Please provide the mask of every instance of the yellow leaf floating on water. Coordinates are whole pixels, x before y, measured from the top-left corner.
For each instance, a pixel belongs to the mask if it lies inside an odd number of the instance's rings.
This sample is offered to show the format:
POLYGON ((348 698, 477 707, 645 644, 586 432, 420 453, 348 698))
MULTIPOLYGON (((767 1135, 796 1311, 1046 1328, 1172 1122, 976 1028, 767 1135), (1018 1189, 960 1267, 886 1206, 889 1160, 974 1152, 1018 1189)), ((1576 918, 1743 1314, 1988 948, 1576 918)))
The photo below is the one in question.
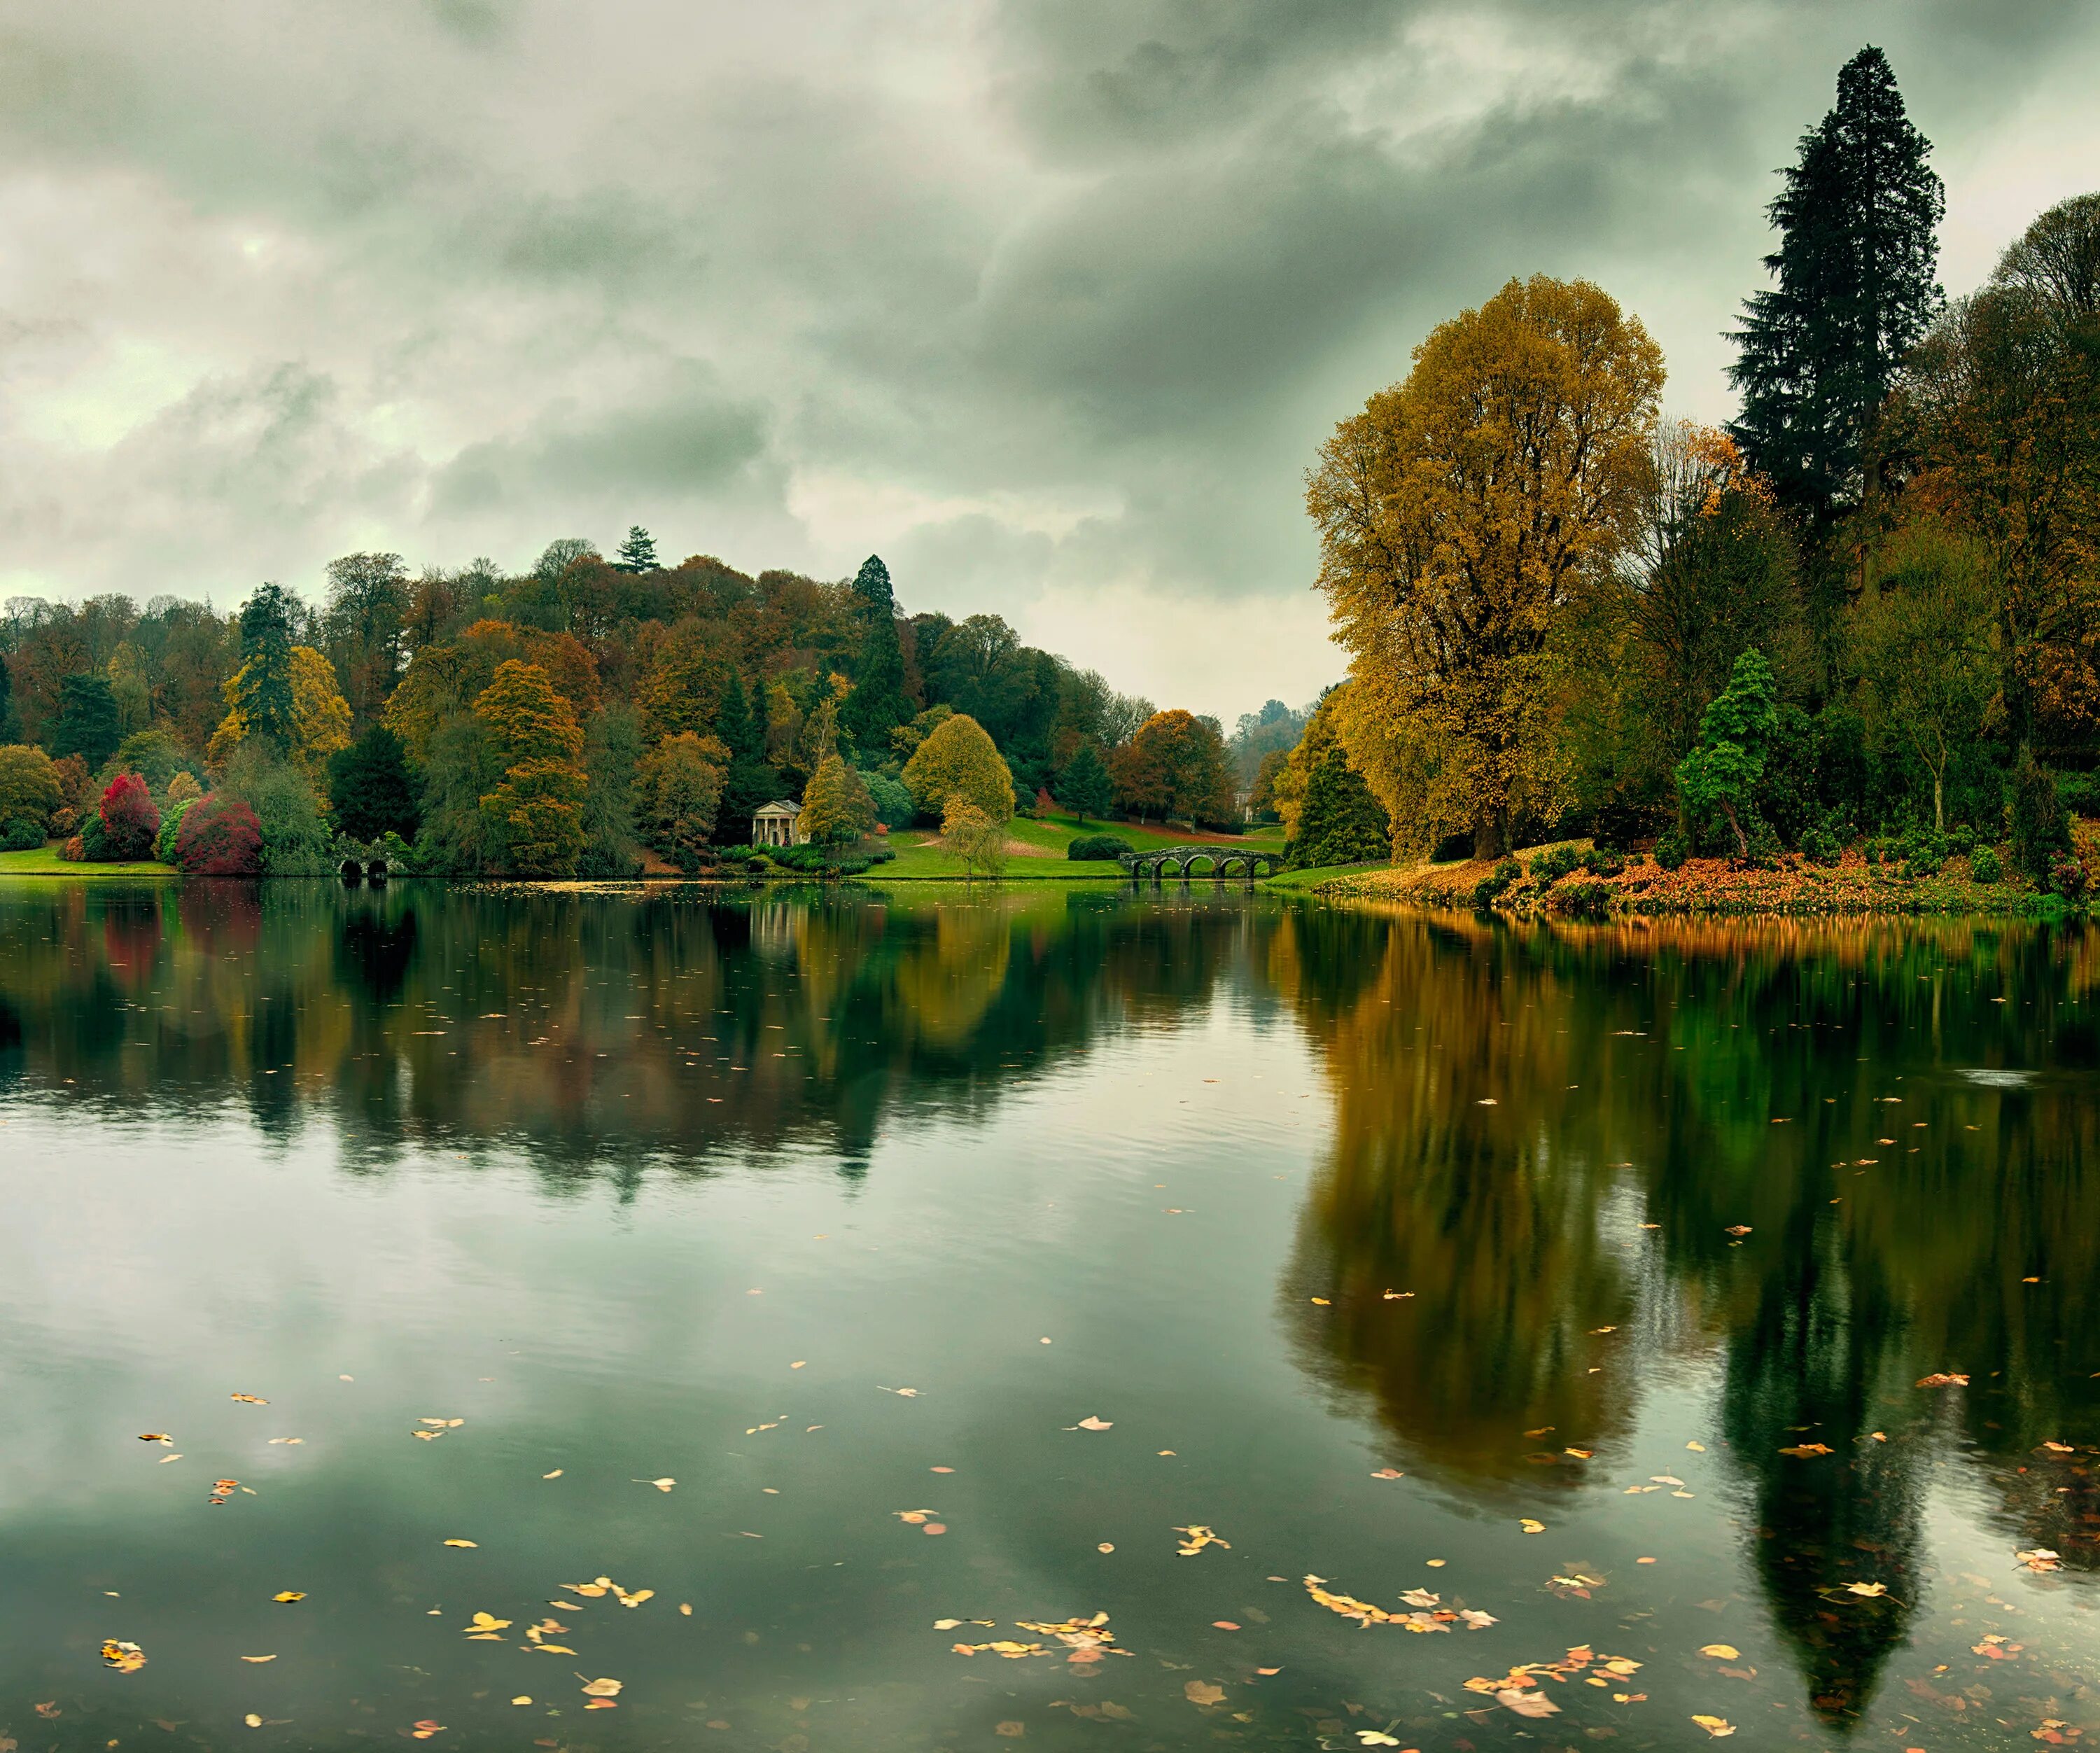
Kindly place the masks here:
POLYGON ((146 1664, 147 1659, 137 1643, 107 1639, 101 1646, 101 1655, 106 1664, 118 1672, 135 1673, 146 1664))
POLYGON ((1187 1536, 1185 1541, 1176 1546, 1179 1556, 1193 1556, 1202 1551, 1207 1546, 1214 1545, 1230 1550, 1230 1543, 1220 1537, 1210 1528, 1202 1525, 1192 1525, 1186 1527, 1178 1527, 1174 1530, 1187 1536))
POLYGON ((623 1689, 624 1683, 615 1679, 599 1678, 587 1681, 580 1689, 586 1695, 594 1698, 615 1698, 623 1689))
POLYGON ((1529 1534, 1546 1532, 1546 1524, 1531 1518, 1521 1518, 1520 1525, 1523 1532, 1529 1534))
POLYGON ((235 1393, 229 1397, 233 1402, 256 1405, 267 1405, 268 1400, 243 1393, 235 1393))
POLYGON ((1799 1445, 1780 1448, 1779 1453, 1798 1458, 1811 1458, 1830 1455, 1834 1452, 1829 1446, 1820 1443, 1805 1443, 1799 1445))
POLYGON ((1700 1652, 1704 1656, 1731 1661, 1739 1659, 1740 1651, 1733 1646, 1725 1644, 1716 1643, 1703 1646, 1700 1652))
POLYGON ((653 1479, 636 1479, 632 1481, 650 1484, 660 1492, 668 1493, 677 1483, 674 1477, 664 1477, 653 1479))
POLYGON ((173 1441, 171 1435, 165 1433, 139 1433, 138 1440, 143 1442, 171 1445, 173 1441))
POLYGON ((1724 1719, 1714 1715, 1694 1714, 1691 1720, 1701 1727, 1713 1738, 1721 1738, 1733 1735, 1736 1729, 1724 1719))
POLYGON ((453 1538, 445 1539, 442 1543, 449 1548, 475 1549, 478 1543, 468 1539, 453 1538))
POLYGON ((1887 1584, 1877 1583, 1854 1583, 1845 1585, 1846 1592, 1858 1596, 1873 1598, 1885 1596, 1887 1593, 1887 1584))
POLYGON ((510 1627, 514 1623, 511 1620, 496 1618, 483 1611, 478 1610, 473 1614, 471 1624, 464 1628, 471 1634, 483 1634, 493 1633, 510 1627))
POLYGON ((277 1658, 274 1653, 270 1654, 243 1656, 239 1658, 245 1663, 261 1664, 275 1661, 277 1658))
POLYGON ((271 1598, 276 1602, 289 1604, 302 1601, 307 1598, 306 1592, 291 1591, 279 1592, 271 1598))
POLYGON ((535 1701, 528 1695, 518 1695, 510 1701, 514 1706, 529 1706, 535 1701))
POLYGON ((245 1725, 252 1729, 262 1727, 262 1719, 258 1714, 250 1712, 244 1715, 243 1720, 245 1725))
POLYGON ((545 1480, 551 1480, 562 1477, 564 1469, 558 1468, 540 1476, 545 1480))

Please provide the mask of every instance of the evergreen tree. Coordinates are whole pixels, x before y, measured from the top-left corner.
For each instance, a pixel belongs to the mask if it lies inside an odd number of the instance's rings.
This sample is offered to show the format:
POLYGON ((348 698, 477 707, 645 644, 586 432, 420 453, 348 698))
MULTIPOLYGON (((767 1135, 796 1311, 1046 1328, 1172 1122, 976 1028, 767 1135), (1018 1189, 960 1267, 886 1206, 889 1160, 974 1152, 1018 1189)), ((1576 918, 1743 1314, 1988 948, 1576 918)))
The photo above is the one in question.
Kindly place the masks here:
POLYGON ((1092 742, 1082 743, 1060 775, 1057 786, 1058 801, 1074 811, 1083 824, 1089 815, 1098 818, 1106 813, 1113 797, 1111 775, 1092 742))
POLYGON ((229 704, 240 718, 245 735, 263 736, 282 751, 292 750, 297 740, 293 681, 293 619, 298 606, 289 593, 275 583, 265 583, 248 599, 240 613, 240 651, 243 667, 229 685, 229 704))
POLYGON ((1286 863, 1300 868, 1383 861, 1391 857, 1390 826, 1385 812, 1360 775, 1348 766, 1343 748, 1336 743, 1308 775, 1295 835, 1286 843, 1286 863))
POLYGON ((852 587, 862 628, 862 649, 853 673, 853 690, 845 705, 841 722, 858 748, 879 753, 889 748, 890 732, 913 716, 903 690, 904 672, 891 578, 880 558, 871 555, 862 563, 852 587))
POLYGON ((331 812, 338 831, 355 841, 373 843, 390 831, 412 842, 419 829, 421 813, 417 789, 399 737, 384 725, 376 726, 331 758, 327 769, 331 812))
POLYGON ((762 733, 753 720, 749 701, 739 672, 732 665, 720 692, 714 731, 737 760, 756 760, 763 754, 762 733))
POLYGON ((1936 280, 1936 227, 1944 210, 1943 185, 1926 164, 1930 144, 1909 122, 1886 55, 1869 46, 1841 70, 1836 107, 1801 140, 1799 157, 1767 211, 1781 241, 1764 263, 1778 283, 1746 301, 1730 382, 1742 394, 1742 415, 1730 430, 1755 467, 1771 479, 1785 503, 1820 520, 1857 498, 1862 441, 1904 356, 1922 337, 1943 300, 1936 280))
POLYGON ((49 739, 50 753, 58 759, 77 753, 90 771, 100 766, 118 747, 121 736, 119 712, 110 683, 102 674, 79 673, 64 677, 60 686, 60 710, 49 739))
POLYGON ((618 557, 614 564, 616 570, 632 574, 652 572, 661 569, 653 537, 645 528, 636 525, 630 527, 626 537, 617 550, 618 557))

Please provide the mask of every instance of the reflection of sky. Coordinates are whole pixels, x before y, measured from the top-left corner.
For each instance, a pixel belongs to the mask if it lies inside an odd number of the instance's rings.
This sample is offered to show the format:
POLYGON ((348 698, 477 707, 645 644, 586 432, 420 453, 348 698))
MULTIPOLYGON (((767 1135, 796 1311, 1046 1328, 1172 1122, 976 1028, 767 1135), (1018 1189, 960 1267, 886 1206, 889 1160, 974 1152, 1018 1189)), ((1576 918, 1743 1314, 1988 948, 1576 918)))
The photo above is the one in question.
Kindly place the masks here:
MULTIPOLYGON (((995 1078, 999 1049, 977 1075, 997 1099, 888 1108, 854 1180, 814 1138, 732 1140, 703 1175, 642 1166, 648 1143, 608 1132, 594 1178, 552 1179, 529 1132, 394 1133, 387 1173, 368 1174, 324 1080, 306 1080, 285 1128, 201 1084, 171 1115, 141 1082, 126 1100, 33 1076, 0 1100, 0 1733, 20 1734, 30 1700, 61 1699, 68 1732, 126 1738, 152 1715, 229 1728, 252 1708, 321 1743, 430 1715, 468 1733, 577 1733, 574 1669, 624 1679, 620 1733, 674 1741, 717 1718, 754 1743, 974 1734, 1021 1719, 1036 1739, 1095 1733, 1049 1701, 1111 1698, 1173 1746, 1222 1727, 1180 1696, 1185 1680, 1215 1680, 1267 1733, 1351 1701, 1446 1736, 1466 1679, 1589 1642, 1643 1661, 1644 1724, 1665 1742, 1694 1710, 1821 1738, 1758 1570, 1758 1482, 1788 1461, 1731 1449, 1720 1394, 1749 1316, 1728 1301, 1762 1256, 1724 1251, 1719 1277, 1667 1269, 1638 1164, 1604 1155, 1596 1198, 1565 1205, 1632 1298, 1619 1334, 1593 1341, 1612 1433, 1590 1464, 1527 1464, 1570 1433, 1529 1434, 1521 1402, 1475 1430, 1464 1405, 1409 1404, 1405 1426, 1335 1359, 1344 1315, 1305 1274, 1307 1225, 1361 1097, 1401 1077, 1403 1057, 1348 1058, 1325 1018, 1369 1016, 1371 1041, 1435 989, 1388 991, 1308 965, 1295 989, 1277 938, 1258 941, 1185 992, 1162 973, 1136 1018, 995 1078), (1140 1657, 1085 1681, 1054 1666, 951 1657, 934 1618, 1057 1618, 1102 1609, 1140 1657), (459 1642, 467 1613, 535 1618, 560 1583, 603 1573, 658 1600, 581 1615, 573 1663, 459 1642), (1360 1631, 1308 1604, 1296 1580, 1308 1571, 1388 1607, 1415 1586, 1497 1614, 1498 1627, 1441 1639, 1360 1631), (138 1676, 106 1676, 93 1658, 103 1636, 136 1638, 151 1659, 138 1676), (1697 1646, 1732 1644, 1757 1680, 1718 1680, 1697 1646), (1210 1525, 1233 1547, 1179 1559, 1173 1528, 1210 1525), (1548 1579, 1578 1571, 1607 1579, 1592 1601, 1555 1597, 1548 1579), (552 1700, 568 1714, 501 1722, 514 1691, 552 1700), (929 1539, 891 1512, 934 1508, 951 1532, 929 1539), (258 1491, 213 1508, 206 1490, 223 1475, 258 1491), (467 1420, 435 1443, 408 1433, 432 1415, 467 1420), (1626 1492, 1666 1473, 1693 1495, 1626 1492), (180 1462, 136 1438, 169 1430, 180 1462)), ((1942 1442, 1951 1398, 1896 1437, 1951 1464, 1926 1468, 1906 1648, 1889 1661, 1871 1721, 1893 1724, 1943 1662, 1967 1685, 1983 1632, 2010 1630, 2054 1662, 2092 1670, 2084 1579, 2018 1574, 1988 1472, 1942 1442)), ((1558 1198, 1591 1171, 1574 1111, 1519 1075, 1503 1089, 1558 1198)), ((1374 1307, 1392 1354, 1493 1369, 1480 1329, 1444 1322, 1425 1295, 1374 1307)), ((1430 1238, 1414 1262, 1473 1249, 1491 1287, 1506 1278, 1488 1232, 1430 1238)), ((1634 1726, 1586 1699, 1567 1726, 1634 1726)), ((1365 1239, 1343 1232, 1322 1243, 1346 1264, 1365 1239)))

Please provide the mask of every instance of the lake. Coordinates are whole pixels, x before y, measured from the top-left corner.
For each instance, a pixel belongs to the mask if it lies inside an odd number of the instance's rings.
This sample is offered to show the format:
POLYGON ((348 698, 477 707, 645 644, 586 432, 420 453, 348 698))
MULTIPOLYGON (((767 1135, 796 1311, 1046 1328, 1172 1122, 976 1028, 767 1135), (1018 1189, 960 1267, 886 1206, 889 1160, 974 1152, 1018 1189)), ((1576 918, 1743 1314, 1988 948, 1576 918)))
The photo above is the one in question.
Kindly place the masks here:
POLYGON ((55 881, 0 890, 0 1749, 353 1746, 779 1749, 1592 1746, 2007 1747, 2100 1740, 2100 934, 2041 924, 1648 924, 1524 929, 1231 891, 387 890, 55 881))

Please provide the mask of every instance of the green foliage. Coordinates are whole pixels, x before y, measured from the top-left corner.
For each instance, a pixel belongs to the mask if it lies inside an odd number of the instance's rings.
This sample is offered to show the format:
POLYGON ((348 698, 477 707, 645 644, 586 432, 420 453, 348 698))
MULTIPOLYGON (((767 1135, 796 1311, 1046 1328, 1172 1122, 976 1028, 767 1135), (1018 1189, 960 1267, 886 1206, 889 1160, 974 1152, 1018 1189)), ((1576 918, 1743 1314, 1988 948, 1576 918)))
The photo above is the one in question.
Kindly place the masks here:
POLYGON ((892 830, 910 826, 915 817, 916 807, 908 788, 898 778, 859 769, 859 777, 873 805, 877 821, 892 830))
POLYGON ((1738 856, 1749 856, 1749 845, 1740 817, 1749 808, 1752 790, 1763 774, 1767 747, 1776 725, 1774 682, 1769 666, 1761 653, 1753 649, 1736 659, 1727 687, 1710 704, 1701 718, 1698 744, 1678 766, 1675 775, 1685 809, 1694 823, 1710 818, 1718 810, 1734 834, 1738 856))
POLYGON ((633 794, 636 816, 644 839, 651 848, 688 871, 696 868, 702 851, 712 834, 728 768, 728 750, 718 739, 686 733, 667 738, 641 757, 634 769, 633 794))
POLYGON ((501 776, 490 740, 479 719, 461 713, 445 721, 432 735, 423 767, 422 825, 415 841, 417 869, 433 875, 474 875, 494 866, 496 843, 479 805, 482 796, 492 791, 501 776))
POLYGON ((66 800, 59 766, 42 750, 24 744, 0 745, 0 823, 24 819, 32 820, 41 831, 66 800))
POLYGON ((654 539, 645 528, 637 525, 631 527, 617 551, 618 558, 613 563, 615 570, 629 574, 652 572, 661 569, 654 539))
POLYGON ((251 735, 242 742, 227 763, 218 793, 245 803, 253 813, 259 837, 262 873, 279 876, 326 875, 334 869, 333 840, 314 789, 301 770, 263 740, 251 735))
POLYGON ((1930 145, 1908 121, 1886 56, 1873 47, 1864 49, 1840 72, 1836 107, 1801 140, 1800 154, 1768 212, 1781 240, 1765 264, 1778 284, 1747 300, 1730 378, 1742 395, 1742 413, 1732 430, 1754 466, 1774 482, 1784 501, 1819 519, 1859 494, 1862 444, 1904 355, 1925 333, 1939 306, 1936 227, 1944 210, 1943 185, 1926 164, 1930 145))
POLYGON ((46 843, 44 824, 28 817, 17 817, 0 822, 0 850, 15 851, 38 850, 46 843))
POLYGON ((1836 832, 1827 822, 1820 820, 1812 824, 1802 834, 1800 840, 1800 850, 1811 863, 1833 868, 1840 863, 1842 854, 1842 843, 1836 832))
POLYGON ((176 848, 179 844, 183 824, 200 800, 196 798, 183 798, 172 802, 162 815, 160 831, 157 837, 153 855, 161 863, 176 863, 176 848))
POLYGON ((2054 776, 2035 759, 2031 748, 2022 748, 2014 768, 2010 820, 2011 854, 2015 866, 2040 885, 2049 885, 2054 864, 2070 855, 2071 841, 2068 814, 2058 796, 2054 776))
POLYGON ((417 785, 399 737, 385 724, 377 724, 355 743, 333 756, 328 767, 328 785, 332 817, 338 832, 357 841, 375 841, 389 831, 412 839, 419 828, 421 811, 417 785))
POLYGON ((1098 819, 1105 814, 1113 801, 1113 788, 1110 773, 1096 746, 1091 740, 1080 743, 1057 779, 1057 798, 1083 822, 1091 816, 1098 819))
POLYGON ((1127 841, 1115 835, 1076 836, 1066 846, 1066 857, 1069 861, 1114 861, 1132 852, 1133 849, 1127 841))
POLYGON ((588 786, 583 824, 585 842, 576 866, 580 876, 624 878, 638 873, 642 867, 634 817, 633 790, 641 753, 640 716, 633 706, 613 703, 594 715, 586 726, 583 765, 588 786))
POLYGON ((1992 885, 2002 881, 2003 872, 2000 856, 1996 849, 1988 846, 1979 846, 1970 854, 1970 872, 1972 881, 1981 885, 1992 885))
POLYGON ((114 762, 119 771, 138 774, 153 793, 164 793, 179 773, 194 770, 188 753, 179 738, 165 726, 155 726, 126 735, 115 752, 114 762))
POLYGON ((1688 862, 1692 854, 1688 838, 1681 829, 1672 828, 1660 837, 1655 846, 1653 854, 1658 865, 1667 872, 1678 870, 1688 862))
POLYGON ((282 753, 289 753, 297 744, 298 733, 293 691, 292 647, 296 601, 281 585, 267 582, 254 592, 242 607, 239 619, 241 667, 227 687, 228 707, 238 718, 246 737, 261 737, 282 753))
POLYGON ((480 799, 480 810, 507 873, 537 877, 559 877, 574 875, 585 845, 582 816, 587 781, 575 762, 551 758, 527 758, 508 766, 500 785, 480 799))
POLYGON ((115 753, 121 739, 119 712, 111 687, 106 678, 90 672, 67 675, 60 683, 59 714, 48 740, 51 754, 55 757, 78 755, 90 771, 99 767, 115 753))
POLYGON ((1383 861, 1392 857, 1391 828, 1384 811, 1360 775, 1349 765, 1339 744, 1331 746, 1308 775, 1294 835, 1286 843, 1283 859, 1292 868, 1303 868, 1383 861))
POLYGON ((913 708, 905 692, 905 671, 896 617, 893 589, 889 572, 879 556, 871 555, 862 564, 851 587, 862 635, 859 654, 852 674, 852 690, 845 704, 840 722, 858 747, 880 758, 889 752, 891 732, 912 718, 913 708))
POLYGON ((1489 875, 1480 880, 1475 885, 1472 898, 1475 908, 1484 912, 1492 909, 1511 886, 1521 879, 1525 872, 1514 857, 1505 857, 1498 863, 1489 875))
POLYGON ((980 872, 996 877, 1003 874, 1008 860, 1005 819, 995 818, 959 790, 951 795, 942 818, 942 838, 948 850, 963 860, 966 876, 973 877, 980 872))

